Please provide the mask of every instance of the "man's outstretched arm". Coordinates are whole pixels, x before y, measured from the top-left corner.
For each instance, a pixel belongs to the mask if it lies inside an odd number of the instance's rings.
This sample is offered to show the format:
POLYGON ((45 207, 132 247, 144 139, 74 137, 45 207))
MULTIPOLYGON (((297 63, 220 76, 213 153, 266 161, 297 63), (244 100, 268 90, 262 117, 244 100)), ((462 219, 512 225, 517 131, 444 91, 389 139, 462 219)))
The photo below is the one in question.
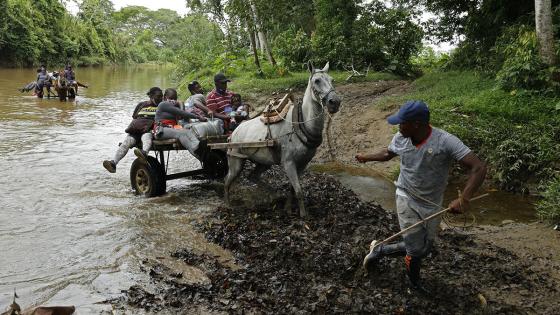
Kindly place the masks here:
POLYGON ((369 161, 388 161, 398 155, 386 148, 374 154, 368 154, 358 153, 355 157, 357 161, 361 163, 365 163, 369 161))

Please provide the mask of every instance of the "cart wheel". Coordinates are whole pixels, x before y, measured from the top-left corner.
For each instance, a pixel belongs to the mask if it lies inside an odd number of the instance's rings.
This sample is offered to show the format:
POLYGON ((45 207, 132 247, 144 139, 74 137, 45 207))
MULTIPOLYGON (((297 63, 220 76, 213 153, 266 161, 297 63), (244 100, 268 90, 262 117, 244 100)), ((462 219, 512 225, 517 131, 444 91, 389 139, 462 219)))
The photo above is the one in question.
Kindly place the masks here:
POLYGON ((162 166, 154 157, 148 156, 147 159, 147 163, 145 163, 139 159, 136 159, 131 166, 130 176, 132 189, 138 194, 142 194, 148 197, 160 196, 166 192, 166 185, 165 172, 162 166))
POLYGON ((225 152, 217 150, 209 150, 206 154, 202 162, 202 167, 205 172, 206 177, 210 179, 221 179, 226 176, 228 171, 228 167, 227 156, 225 152))

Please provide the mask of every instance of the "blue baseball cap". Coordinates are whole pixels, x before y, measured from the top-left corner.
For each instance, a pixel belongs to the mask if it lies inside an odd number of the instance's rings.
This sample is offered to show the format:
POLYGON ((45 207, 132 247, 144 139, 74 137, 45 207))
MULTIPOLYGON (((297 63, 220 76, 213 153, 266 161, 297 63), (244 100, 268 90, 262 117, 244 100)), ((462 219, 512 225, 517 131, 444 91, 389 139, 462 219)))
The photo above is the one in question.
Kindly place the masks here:
POLYGON ((419 100, 413 101, 407 101, 400 109, 397 113, 387 118, 388 123, 392 125, 397 125, 406 122, 419 121, 428 123, 430 119, 430 113, 427 104, 419 100))

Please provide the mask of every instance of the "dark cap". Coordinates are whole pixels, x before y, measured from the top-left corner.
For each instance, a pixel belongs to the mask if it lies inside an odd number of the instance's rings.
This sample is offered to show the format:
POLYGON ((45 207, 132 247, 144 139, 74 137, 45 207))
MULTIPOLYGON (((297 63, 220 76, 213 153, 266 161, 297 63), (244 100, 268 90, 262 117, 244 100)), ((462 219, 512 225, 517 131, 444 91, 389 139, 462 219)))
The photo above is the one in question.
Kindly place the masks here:
POLYGON ((224 74, 220 72, 221 73, 216 74, 214 77, 214 82, 231 82, 231 80, 227 79, 227 78, 224 74))
POLYGON ((419 100, 409 101, 404 104, 397 113, 387 118, 388 124, 397 125, 406 122, 418 121, 428 123, 430 119, 430 113, 428 107, 424 102, 419 100))

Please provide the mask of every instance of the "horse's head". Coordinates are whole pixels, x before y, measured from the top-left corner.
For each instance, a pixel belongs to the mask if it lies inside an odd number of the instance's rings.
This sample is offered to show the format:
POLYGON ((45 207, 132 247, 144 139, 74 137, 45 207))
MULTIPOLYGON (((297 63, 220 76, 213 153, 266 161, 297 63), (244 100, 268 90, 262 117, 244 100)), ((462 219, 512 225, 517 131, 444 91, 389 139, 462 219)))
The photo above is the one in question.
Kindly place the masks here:
POLYGON ((323 69, 315 69, 310 61, 308 64, 311 73, 309 85, 311 86, 313 100, 318 103, 323 107, 327 107, 328 112, 332 114, 338 112, 340 105, 341 101, 336 92, 332 83, 333 81, 332 77, 327 73, 329 69, 329 63, 326 64, 323 69))
POLYGON ((60 88, 67 88, 68 84, 68 80, 63 76, 60 76, 60 74, 57 80, 57 83, 60 88))

